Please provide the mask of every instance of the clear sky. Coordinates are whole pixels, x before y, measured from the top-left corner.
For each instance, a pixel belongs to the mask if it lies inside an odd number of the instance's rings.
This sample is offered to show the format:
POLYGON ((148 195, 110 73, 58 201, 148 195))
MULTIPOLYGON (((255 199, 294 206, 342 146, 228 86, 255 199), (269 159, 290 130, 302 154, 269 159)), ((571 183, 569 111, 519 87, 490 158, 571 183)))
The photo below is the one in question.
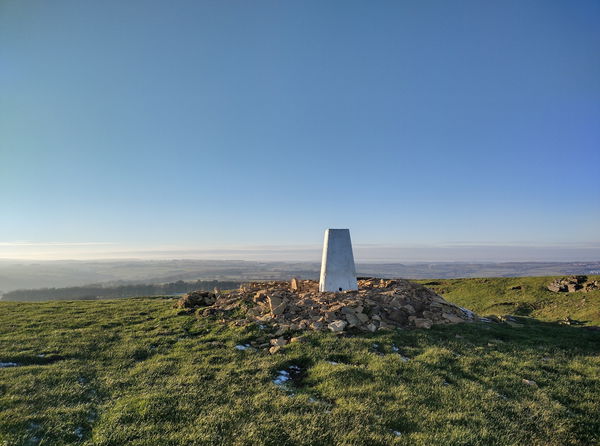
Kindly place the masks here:
POLYGON ((432 1, 299 1, 1 0, 0 5, 0 257, 73 257, 82 252, 207 249, 247 246, 319 245, 325 227, 349 227, 355 244, 407 246, 480 245, 584 248, 600 241, 600 8, 598 0, 432 1))

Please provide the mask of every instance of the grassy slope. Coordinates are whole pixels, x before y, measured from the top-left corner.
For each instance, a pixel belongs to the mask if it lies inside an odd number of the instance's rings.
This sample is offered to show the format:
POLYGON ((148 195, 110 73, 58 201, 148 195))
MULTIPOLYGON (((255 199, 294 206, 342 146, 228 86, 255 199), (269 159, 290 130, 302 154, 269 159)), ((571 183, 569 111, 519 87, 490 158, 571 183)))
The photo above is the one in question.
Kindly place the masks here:
MULTIPOLYGON (((501 324, 468 324, 371 335, 337 336, 327 333, 309 333, 309 343, 289 345, 282 354, 272 356, 262 351, 237 351, 234 346, 265 334, 257 328, 230 327, 208 320, 199 322, 188 316, 177 316, 170 299, 142 298, 99 302, 0 303, 0 362, 15 361, 23 366, 0 369, 0 445, 51 445, 72 444, 105 445, 317 445, 321 444, 358 445, 591 445, 600 442, 600 333, 578 328, 528 320, 522 329, 501 324), (278 370, 293 364, 303 366, 303 381, 288 393, 271 383, 278 370), (537 381, 538 388, 521 383, 523 378, 537 381), (392 350, 393 344, 400 347, 400 355, 392 350)), ((445 295, 450 298, 457 290, 449 290, 445 295)), ((496 289, 505 290, 504 282, 496 289)))
MULTIPOLYGON (((600 290, 590 292, 556 293, 547 290, 546 286, 556 277, 489 278, 465 279, 418 280, 416 282, 423 283, 450 301, 470 309, 481 315, 494 314, 500 315, 507 314, 516 314, 526 316, 530 316, 543 321, 555 321, 569 317, 575 320, 594 325, 600 325, 600 290), (522 289, 510 289, 519 285, 522 289)), ((591 280, 600 280, 600 276, 587 276, 591 280)))

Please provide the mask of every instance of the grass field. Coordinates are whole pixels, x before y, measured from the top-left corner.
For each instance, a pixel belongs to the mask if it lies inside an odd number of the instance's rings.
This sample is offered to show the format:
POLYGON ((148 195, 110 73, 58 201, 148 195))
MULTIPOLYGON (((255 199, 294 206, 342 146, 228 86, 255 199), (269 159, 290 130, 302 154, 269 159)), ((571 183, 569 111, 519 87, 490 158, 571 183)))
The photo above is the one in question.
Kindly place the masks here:
POLYGON ((371 334, 308 333, 305 342, 287 345, 281 354, 271 355, 262 350, 238 350, 235 346, 269 335, 257 327, 232 327, 213 321, 178 315, 171 299, 149 298, 97 301, 0 304, 0 362, 19 365, 0 368, 0 445, 348 445, 595 445, 600 443, 600 332, 551 322, 566 317, 598 323, 599 292, 548 296, 541 286, 548 278, 441 280, 430 287, 443 290, 447 299, 485 314, 510 312, 540 318, 520 317, 523 327, 480 323, 371 334), (281 385, 272 382, 285 370, 294 378, 281 385), (521 284, 522 290, 508 289, 521 284))
MULTIPOLYGON (((555 321, 569 317, 575 320, 588 325, 600 325, 600 290, 590 292, 556 293, 550 291, 545 287, 556 277, 486 278, 468 279, 417 280, 416 282, 425 284, 449 301, 470 309, 481 315, 492 314, 513 314, 532 317, 544 321, 555 321)), ((600 276, 590 275, 588 280, 600 280, 600 276)))

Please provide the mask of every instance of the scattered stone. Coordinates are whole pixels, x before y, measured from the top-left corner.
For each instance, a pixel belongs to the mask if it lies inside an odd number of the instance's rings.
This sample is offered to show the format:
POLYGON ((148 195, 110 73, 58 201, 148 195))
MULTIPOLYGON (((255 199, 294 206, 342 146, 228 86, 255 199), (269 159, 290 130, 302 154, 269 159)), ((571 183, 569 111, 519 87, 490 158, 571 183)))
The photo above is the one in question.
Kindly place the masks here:
POLYGON ((269 306, 272 314, 275 315, 279 315, 283 313, 287 305, 285 301, 280 297, 276 296, 270 296, 266 299, 268 299, 269 306))
POLYGON ((273 346, 269 348, 269 352, 270 354, 274 354, 280 351, 281 350, 281 346, 273 346))
POLYGON ((416 328, 421 328, 430 329, 432 326, 432 321, 427 319, 422 319, 418 318, 414 320, 414 321, 416 328))
POLYGON ((573 275, 553 280, 547 287, 547 289, 553 292, 575 292, 581 290, 585 292, 600 289, 600 281, 588 281, 588 277, 584 275, 573 275))
POLYGON ((526 379, 522 379, 522 383, 523 383, 529 386, 536 387, 537 387, 537 383, 535 381, 526 379))
POLYGON ((301 336, 296 336, 298 337, 292 337, 289 342, 292 343, 304 343, 307 341, 305 337, 301 336))
POLYGON ((278 337, 280 338, 275 338, 270 340, 270 345, 275 346, 281 347, 287 344, 287 340, 286 340, 282 337, 278 337))
POLYGON ((337 320, 327 325, 328 329, 333 332, 339 332, 343 331, 347 324, 347 322, 341 320, 337 320))
POLYGON ((464 322, 464 319, 463 319, 455 314, 449 313, 443 313, 442 316, 444 319, 451 323, 457 323, 464 322))

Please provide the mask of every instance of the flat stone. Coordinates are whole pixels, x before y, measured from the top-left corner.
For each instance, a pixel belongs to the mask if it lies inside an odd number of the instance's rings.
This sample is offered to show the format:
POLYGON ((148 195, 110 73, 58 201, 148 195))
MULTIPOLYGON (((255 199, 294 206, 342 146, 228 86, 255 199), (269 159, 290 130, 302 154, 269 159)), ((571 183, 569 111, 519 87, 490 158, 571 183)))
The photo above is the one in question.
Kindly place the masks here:
POLYGON ((275 338, 270 340, 270 344, 274 346, 283 346, 287 344, 287 340, 286 340, 282 337, 278 337, 280 338, 275 338))
POLYGON ((444 319, 451 323, 459 323, 464 322, 466 321, 462 318, 454 314, 448 313, 443 313, 442 315, 443 319, 444 319))
POLYGON ((430 329, 432 326, 432 322, 429 320, 428 319, 416 318, 414 321, 416 327, 419 328, 430 329))
POLYGON ((337 320, 333 322, 332 322, 327 326, 330 331, 335 332, 339 332, 343 331, 347 324, 347 322, 342 320, 337 320))

